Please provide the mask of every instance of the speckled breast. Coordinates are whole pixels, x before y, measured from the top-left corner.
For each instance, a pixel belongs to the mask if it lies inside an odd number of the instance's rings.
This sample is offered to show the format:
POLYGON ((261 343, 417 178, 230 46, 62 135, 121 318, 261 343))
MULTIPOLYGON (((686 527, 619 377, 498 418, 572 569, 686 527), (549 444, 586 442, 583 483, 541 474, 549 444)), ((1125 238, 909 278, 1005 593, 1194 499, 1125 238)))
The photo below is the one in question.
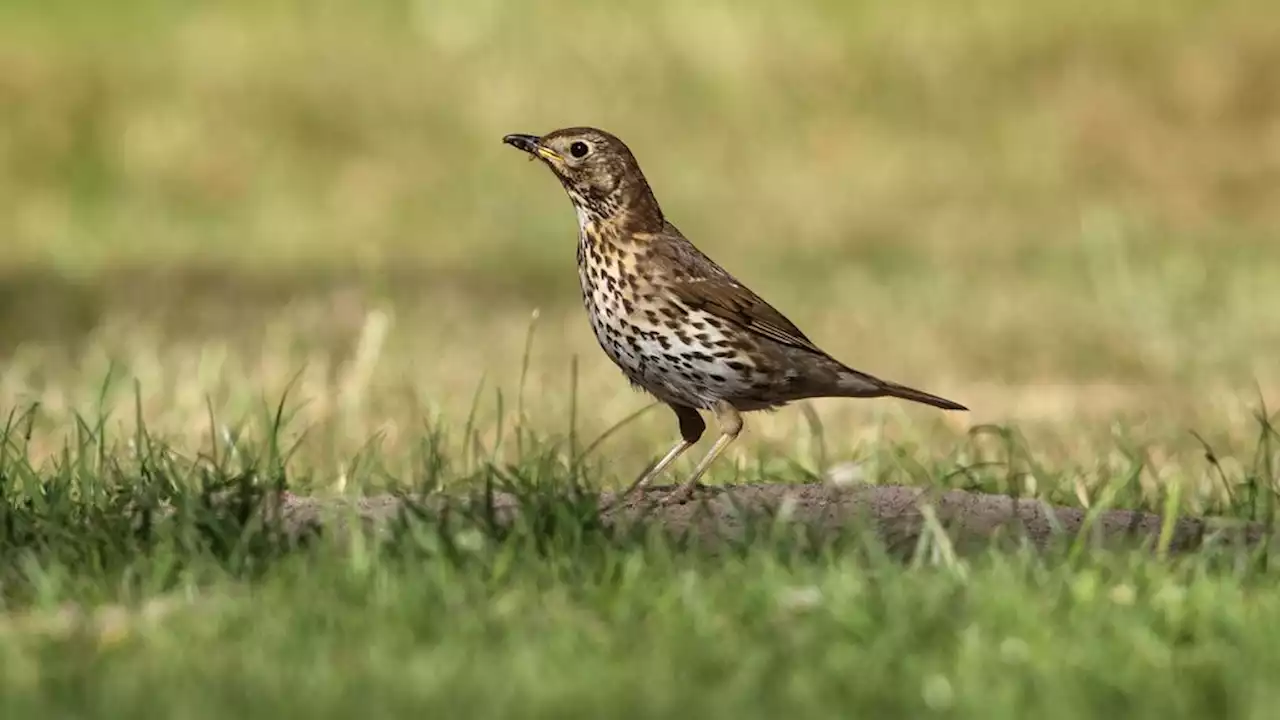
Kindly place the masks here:
POLYGON ((742 354, 727 341, 721 320, 699 311, 690 311, 664 291, 660 278, 654 278, 636 266, 634 254, 618 247, 602 247, 603 241, 583 238, 579 242, 578 263, 582 294, 589 321, 603 351, 620 367, 629 380, 665 402, 707 409, 716 399, 737 397, 749 391, 752 372, 742 361, 742 354))

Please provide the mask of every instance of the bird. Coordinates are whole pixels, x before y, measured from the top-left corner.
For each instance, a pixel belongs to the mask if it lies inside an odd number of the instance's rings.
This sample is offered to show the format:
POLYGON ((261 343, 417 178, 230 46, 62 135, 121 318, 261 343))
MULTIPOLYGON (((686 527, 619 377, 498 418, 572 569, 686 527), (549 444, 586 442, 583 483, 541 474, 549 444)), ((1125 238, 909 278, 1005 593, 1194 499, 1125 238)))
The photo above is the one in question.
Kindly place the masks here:
POLYGON ((696 247, 665 215, 632 150, 617 136, 592 126, 563 127, 543 135, 516 133, 504 135, 502 141, 547 165, 571 200, 578 221, 577 270, 586 316, 601 348, 634 387, 650 394, 673 411, 681 438, 621 493, 619 502, 648 485, 704 436, 707 425, 701 413, 714 415, 720 435, 685 480, 662 497, 661 504, 683 503, 705 487, 699 479, 744 429, 743 413, 776 409, 799 400, 823 397, 875 398, 894 397, 946 410, 968 411, 961 403, 855 370, 818 347, 794 323, 696 247))

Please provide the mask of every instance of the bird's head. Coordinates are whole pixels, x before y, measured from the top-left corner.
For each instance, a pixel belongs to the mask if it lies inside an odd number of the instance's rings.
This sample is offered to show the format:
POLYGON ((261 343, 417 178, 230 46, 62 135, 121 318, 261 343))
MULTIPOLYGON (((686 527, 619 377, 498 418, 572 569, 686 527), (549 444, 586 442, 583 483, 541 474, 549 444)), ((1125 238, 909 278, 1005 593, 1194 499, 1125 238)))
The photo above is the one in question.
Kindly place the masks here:
POLYGON ((556 130, 540 137, 527 134, 511 134, 504 136, 503 142, 521 150, 544 162, 558 178, 578 211, 580 223, 610 221, 632 225, 636 229, 652 229, 645 226, 655 223, 661 228, 662 213, 632 152, 619 138, 605 131, 588 127, 574 127, 556 130))

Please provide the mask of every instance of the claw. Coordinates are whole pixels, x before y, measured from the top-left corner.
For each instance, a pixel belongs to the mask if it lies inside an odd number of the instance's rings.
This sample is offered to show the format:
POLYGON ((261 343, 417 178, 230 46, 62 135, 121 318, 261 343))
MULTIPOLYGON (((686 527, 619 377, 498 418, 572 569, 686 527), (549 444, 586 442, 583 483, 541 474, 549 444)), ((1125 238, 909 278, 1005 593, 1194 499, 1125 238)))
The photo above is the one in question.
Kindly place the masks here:
POLYGON ((666 507, 686 503, 692 500, 697 493, 701 491, 712 491, 715 489, 710 486, 699 483, 692 485, 683 485, 669 492, 658 501, 659 506, 666 507))

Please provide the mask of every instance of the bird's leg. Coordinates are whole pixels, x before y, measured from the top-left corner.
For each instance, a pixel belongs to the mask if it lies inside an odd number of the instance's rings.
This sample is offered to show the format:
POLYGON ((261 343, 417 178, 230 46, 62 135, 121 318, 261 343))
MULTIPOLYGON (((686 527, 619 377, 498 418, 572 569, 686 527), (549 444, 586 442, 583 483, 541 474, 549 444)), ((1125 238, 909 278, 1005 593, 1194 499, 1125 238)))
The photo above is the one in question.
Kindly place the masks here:
POLYGON ((698 464, 690 477, 663 499, 662 505, 683 502, 689 499, 700 485, 698 481, 716 459, 740 434, 744 424, 740 412, 725 400, 719 400, 712 406, 722 433, 713 446, 698 464))
POLYGON ((670 405, 678 420, 682 438, 650 469, 645 472, 617 497, 616 502, 621 502, 637 490, 642 489, 658 476, 673 462, 700 439, 706 428, 706 423, 696 409, 685 406, 670 405))
POLYGON ((685 452, 693 443, 681 439, 655 464, 643 473, 619 495, 619 500, 623 500, 636 491, 644 488, 656 477, 662 473, 668 465, 685 452))

